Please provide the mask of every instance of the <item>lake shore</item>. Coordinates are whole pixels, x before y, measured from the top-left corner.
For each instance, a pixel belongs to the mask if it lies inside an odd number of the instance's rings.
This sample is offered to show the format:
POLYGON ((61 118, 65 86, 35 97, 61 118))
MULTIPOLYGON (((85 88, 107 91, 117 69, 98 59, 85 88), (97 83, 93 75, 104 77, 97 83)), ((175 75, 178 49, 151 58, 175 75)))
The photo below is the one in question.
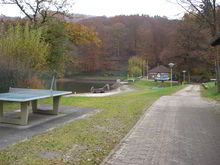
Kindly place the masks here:
POLYGON ((100 93, 83 93, 73 94, 65 96, 66 97, 103 97, 115 95, 120 93, 124 93, 134 91, 136 90, 127 85, 122 85, 122 86, 114 90, 108 91, 110 92, 100 93))
POLYGON ((58 79, 57 82, 79 82, 90 83, 88 82, 95 83, 97 82, 102 83, 115 83, 117 80, 117 78, 96 78, 90 77, 92 78, 86 77, 84 78, 70 78, 58 79))

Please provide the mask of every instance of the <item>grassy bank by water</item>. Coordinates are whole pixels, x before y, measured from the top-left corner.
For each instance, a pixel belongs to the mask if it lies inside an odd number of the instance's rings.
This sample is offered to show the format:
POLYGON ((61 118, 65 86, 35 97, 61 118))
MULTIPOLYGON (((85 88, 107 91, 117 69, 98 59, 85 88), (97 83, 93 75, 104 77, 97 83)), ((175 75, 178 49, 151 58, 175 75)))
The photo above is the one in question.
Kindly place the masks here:
MULTIPOLYGON (((154 82, 156 81, 138 81, 134 84, 137 88, 142 89, 143 89, 147 87, 148 88, 163 87, 169 87, 171 86, 171 82, 169 81, 162 82, 160 81, 154 82)), ((177 82, 173 82, 172 84, 173 86, 177 86, 178 84, 177 82)))
MULTIPOLYGON (((109 97, 96 98, 82 97, 74 97, 62 98, 61 104, 84 107, 93 107, 99 109, 101 111, 86 118, 73 121, 50 131, 34 137, 29 140, 21 142, 0 150, 0 165, 67 165, 74 164, 91 165, 100 164, 109 153, 120 141, 124 137, 140 118, 148 107, 157 99, 162 96, 171 94, 184 87, 182 86, 177 86, 170 88, 149 89, 149 86, 154 86, 153 84, 149 84, 141 81, 136 83, 140 90, 134 92, 126 93, 109 97)), ((50 102, 50 100, 45 100, 44 103, 50 102)))
POLYGON ((205 85, 209 88, 207 89, 203 89, 202 94, 204 97, 212 99, 219 101, 220 101, 220 92, 219 94, 216 90, 216 87, 214 82, 208 82, 210 83, 205 83, 205 85))

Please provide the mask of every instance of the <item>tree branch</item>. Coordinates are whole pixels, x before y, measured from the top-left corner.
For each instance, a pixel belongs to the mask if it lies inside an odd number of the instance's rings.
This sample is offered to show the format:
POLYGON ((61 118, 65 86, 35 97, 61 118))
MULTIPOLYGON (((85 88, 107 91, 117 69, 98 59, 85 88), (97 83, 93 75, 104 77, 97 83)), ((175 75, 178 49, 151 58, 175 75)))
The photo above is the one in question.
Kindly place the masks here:
POLYGON ((24 8, 25 7, 21 5, 18 1, 19 0, 14 0, 15 3, 20 9, 30 20, 31 21, 34 19, 28 14, 24 8))
POLYGON ((176 0, 177 3, 185 10, 190 14, 191 14, 197 17, 198 19, 202 21, 205 20, 206 22, 210 27, 210 28, 212 35, 215 35, 216 31, 216 0, 213 0, 213 3, 209 1, 208 1, 210 6, 212 10, 211 13, 212 13, 212 17, 214 18, 211 19, 209 19, 211 18, 205 15, 205 14, 201 12, 201 8, 200 5, 197 5, 195 4, 204 3, 200 1, 184 0, 176 0), (201 17, 197 16, 199 15, 194 14, 188 9, 181 4, 186 4, 190 6, 195 10, 197 11, 197 12, 201 17), (212 21, 212 20, 213 19, 213 22, 212 21))
POLYGON ((37 22, 38 15, 41 15, 44 23, 46 21, 46 17, 55 15, 62 11, 65 12, 67 11, 67 7, 71 7, 71 3, 68 3, 72 1, 73 0, 0 0, 0 4, 10 4, 17 5, 24 15, 31 21, 37 22), (54 7, 56 11, 54 11, 53 13, 54 7), (52 13, 49 13, 50 12, 52 13))

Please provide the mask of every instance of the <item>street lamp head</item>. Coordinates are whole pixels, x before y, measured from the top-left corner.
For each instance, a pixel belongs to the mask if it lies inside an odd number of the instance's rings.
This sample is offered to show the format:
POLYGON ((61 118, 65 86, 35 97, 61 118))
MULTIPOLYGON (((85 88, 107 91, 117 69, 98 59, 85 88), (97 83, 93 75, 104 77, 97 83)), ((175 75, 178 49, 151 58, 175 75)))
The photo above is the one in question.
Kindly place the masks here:
POLYGON ((181 72, 186 73, 186 71, 184 70, 181 72))
POLYGON ((176 64, 172 63, 170 63, 168 64, 170 68, 171 68, 176 64))

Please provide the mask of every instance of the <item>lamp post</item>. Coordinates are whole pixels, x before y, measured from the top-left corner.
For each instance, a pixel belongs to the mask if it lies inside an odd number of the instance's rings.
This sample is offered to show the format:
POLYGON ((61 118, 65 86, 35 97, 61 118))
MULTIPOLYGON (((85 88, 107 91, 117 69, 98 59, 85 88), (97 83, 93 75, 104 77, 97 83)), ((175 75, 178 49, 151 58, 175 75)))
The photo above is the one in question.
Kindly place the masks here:
POLYGON ((147 61, 147 81, 148 79, 148 59, 147 61))
POLYGON ((172 87, 172 69, 174 65, 174 63, 170 63, 168 64, 171 69, 171 89, 172 87))
POLYGON ((181 71, 183 72, 183 84, 185 84, 185 75, 186 71, 185 70, 181 71))

